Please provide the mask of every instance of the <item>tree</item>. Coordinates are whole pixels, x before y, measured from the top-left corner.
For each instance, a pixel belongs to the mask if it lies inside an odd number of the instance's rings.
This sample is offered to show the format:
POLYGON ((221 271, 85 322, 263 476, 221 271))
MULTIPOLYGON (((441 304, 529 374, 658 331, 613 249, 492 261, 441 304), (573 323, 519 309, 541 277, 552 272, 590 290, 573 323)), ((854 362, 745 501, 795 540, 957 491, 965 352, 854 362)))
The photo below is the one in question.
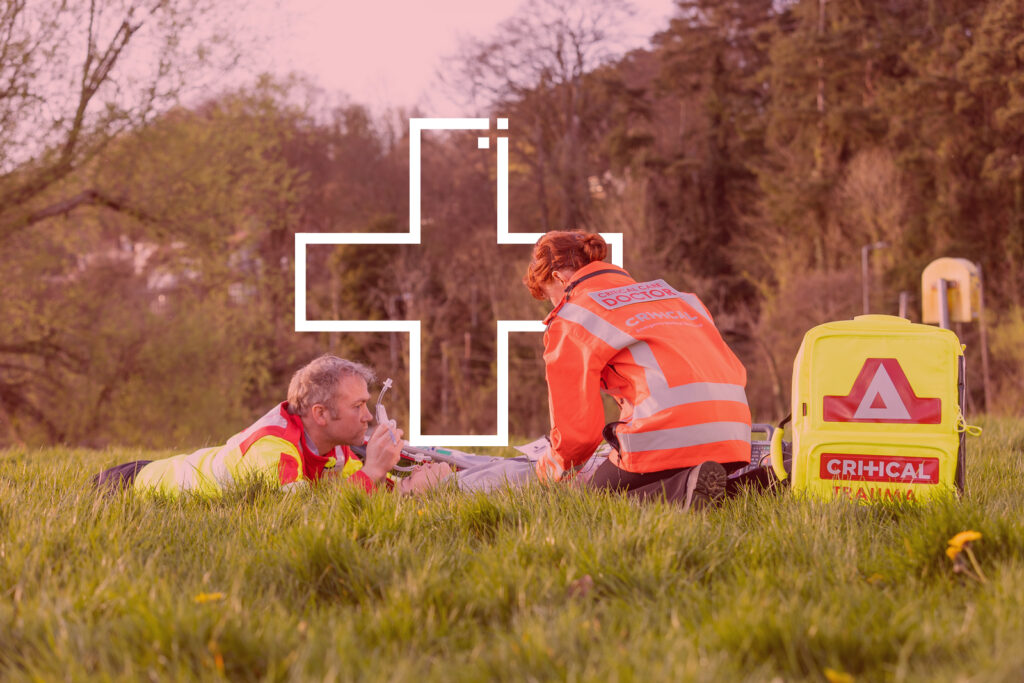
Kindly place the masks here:
MULTIPOLYGON (((228 97, 197 112, 167 109, 203 80, 202 66, 217 67, 234 49, 217 36, 219 6, 197 0, 174 2, 94 2, 7 3, 0 17, 0 74, 6 87, 0 94, 0 113, 5 123, 0 135, 0 237, 3 278, 0 307, 6 324, 0 334, 0 423, 10 437, 28 440, 101 442, 112 437, 149 443, 204 430, 194 422, 173 418, 172 405, 186 405, 179 391, 215 385, 214 377, 262 385, 262 349, 227 338, 232 350, 216 349, 217 328, 243 336, 267 316, 243 317, 225 329, 231 306, 255 288, 244 276, 246 251, 263 242, 275 222, 273 210, 283 211, 295 182, 274 159, 272 126, 259 127, 258 98, 228 97), (129 386, 143 393, 174 358, 180 364, 146 406, 124 411, 129 386), (188 348, 197 356, 185 361, 188 348)), ((243 390, 223 405, 221 416, 245 409, 252 392, 243 390)), ((206 428, 219 414, 205 411, 206 428)))
POLYGON ((510 147, 516 161, 528 168, 535 199, 533 215, 523 216, 523 222, 539 226, 543 230, 584 226, 590 204, 589 176, 594 174, 587 156, 588 145, 596 138, 597 127, 604 117, 594 98, 598 82, 590 75, 602 65, 613 61, 623 20, 633 12, 630 4, 611 0, 588 2, 580 0, 527 0, 513 17, 502 23, 490 39, 465 41, 458 55, 451 60, 452 86, 468 89, 474 101, 482 101, 490 113, 510 117, 510 147))
POLYGON ((911 225, 925 263, 936 255, 936 246, 983 263, 991 295, 1020 306, 1024 297, 1024 272, 1019 265, 1024 257, 1024 98, 1020 97, 1024 82, 1024 8, 1011 0, 993 0, 987 3, 949 3, 942 14, 950 21, 905 49, 904 58, 909 77, 891 92, 892 131, 888 139, 900 165, 910 172, 914 200, 911 225))
POLYGON ((60 0, 6 0, 0 14, 0 242, 43 220, 89 205, 124 211, 139 211, 125 204, 120 197, 106 194, 93 187, 76 187, 73 193, 62 192, 61 183, 98 156, 116 134, 146 123, 173 103, 207 66, 220 66, 234 54, 218 34, 221 25, 214 18, 225 8, 210 0, 94 0, 72 3, 60 0))
POLYGON ((651 124, 656 144, 646 160, 658 210, 652 218, 663 249, 672 254, 680 275, 708 286, 700 291, 714 311, 723 312, 744 306, 752 296, 739 274, 744 269, 735 256, 736 243, 744 231, 744 209, 757 190, 752 169, 765 152, 759 114, 767 103, 762 72, 768 58, 760 36, 773 14, 773 2, 719 2, 708 0, 680 0, 668 28, 653 39, 659 70, 651 89, 663 103, 651 124))

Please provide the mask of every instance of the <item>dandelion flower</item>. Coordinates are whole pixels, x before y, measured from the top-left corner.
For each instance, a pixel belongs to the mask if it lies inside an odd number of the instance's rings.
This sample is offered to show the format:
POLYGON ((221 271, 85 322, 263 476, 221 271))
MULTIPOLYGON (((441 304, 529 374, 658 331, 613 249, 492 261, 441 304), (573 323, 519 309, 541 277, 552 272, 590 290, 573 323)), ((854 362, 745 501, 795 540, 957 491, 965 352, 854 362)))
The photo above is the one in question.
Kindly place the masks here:
POLYGON ((226 594, 222 592, 216 592, 212 593, 200 593, 194 596, 193 600, 196 604, 200 604, 219 601, 225 599, 226 594))
POLYGON ((962 547, 964 543, 979 540, 983 535, 979 532, 971 530, 963 531, 957 534, 952 538, 948 542, 950 546, 962 547))
POLYGON ((948 541, 948 546, 946 550, 946 554, 950 559, 955 560, 957 556, 968 544, 981 538, 982 534, 979 532, 971 530, 966 530, 958 533, 948 541))
POLYGON ((833 669, 829 668, 826 668, 822 671, 824 676, 829 683, 854 683, 854 678, 851 674, 833 669))
POLYGON ((973 542, 978 540, 983 536, 979 531, 968 530, 959 533, 949 540, 946 554, 952 560, 954 573, 961 573, 982 583, 988 582, 970 547, 973 542))

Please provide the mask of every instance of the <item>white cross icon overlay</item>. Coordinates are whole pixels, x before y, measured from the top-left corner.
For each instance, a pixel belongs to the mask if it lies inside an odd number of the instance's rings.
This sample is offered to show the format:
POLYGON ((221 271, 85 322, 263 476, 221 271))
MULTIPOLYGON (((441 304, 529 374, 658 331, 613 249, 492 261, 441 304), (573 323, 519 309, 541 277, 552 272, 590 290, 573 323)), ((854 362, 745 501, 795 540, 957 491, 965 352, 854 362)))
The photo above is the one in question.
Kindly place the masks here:
MULTIPOLYGON (((411 118, 409 130, 409 231, 404 233, 295 233, 295 331, 300 332, 400 332, 409 334, 409 371, 410 377, 409 408, 410 429, 408 441, 416 446, 487 447, 509 446, 508 423, 508 340, 511 332, 544 332, 542 321, 520 320, 497 320, 497 435, 425 435, 421 433, 421 333, 419 320, 306 320, 306 250, 308 245, 396 245, 421 243, 421 136, 423 130, 490 130, 490 118, 411 118)), ((533 245, 544 233, 509 233, 508 228, 508 136, 498 136, 497 141, 497 244, 533 245)), ((611 249, 611 263, 623 267, 623 237, 621 233, 600 233, 611 249)), ((496 130, 508 130, 508 118, 497 118, 496 130)), ((489 148, 489 137, 479 137, 478 149, 489 148)))

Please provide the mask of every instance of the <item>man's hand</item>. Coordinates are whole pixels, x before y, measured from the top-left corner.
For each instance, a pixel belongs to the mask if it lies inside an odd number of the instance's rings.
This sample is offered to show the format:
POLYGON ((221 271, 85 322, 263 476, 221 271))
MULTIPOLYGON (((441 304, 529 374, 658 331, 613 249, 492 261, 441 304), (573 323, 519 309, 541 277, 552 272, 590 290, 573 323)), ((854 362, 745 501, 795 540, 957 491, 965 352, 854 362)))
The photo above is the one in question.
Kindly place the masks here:
POLYGON ((399 482, 398 489, 400 493, 408 495, 416 494, 434 487, 442 480, 451 474, 452 470, 447 463, 433 462, 427 462, 415 468, 413 472, 399 482))
POLYGON ((362 472, 375 483, 381 481, 390 470, 399 462, 401 449, 406 444, 402 439, 403 431, 391 425, 390 431, 388 425, 378 425, 371 436, 366 447, 366 457, 362 472), (393 443, 390 432, 394 433, 397 443, 393 443))

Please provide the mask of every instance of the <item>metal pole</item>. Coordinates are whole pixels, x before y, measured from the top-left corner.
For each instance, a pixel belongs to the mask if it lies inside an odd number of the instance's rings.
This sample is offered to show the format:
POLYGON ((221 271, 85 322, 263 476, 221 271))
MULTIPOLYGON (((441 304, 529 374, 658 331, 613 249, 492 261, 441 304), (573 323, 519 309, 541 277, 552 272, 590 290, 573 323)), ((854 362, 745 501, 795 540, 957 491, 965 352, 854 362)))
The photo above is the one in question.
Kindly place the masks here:
POLYGON ((950 281, 940 277, 938 281, 940 316, 940 327, 943 329, 950 329, 950 316, 947 291, 950 281))
POLYGON ((991 395, 991 385, 989 367, 989 361, 987 345, 987 329, 985 316, 984 295, 984 287, 982 273, 982 268, 980 263, 976 263, 978 271, 979 297, 979 325, 983 378, 984 404, 986 414, 991 407, 990 399, 991 395))
POLYGON ((910 292, 905 290, 900 292, 899 297, 899 317, 909 319, 908 313, 909 309, 910 292))
POLYGON ((869 314, 870 303, 869 300, 869 269, 868 256, 871 246, 867 244, 861 248, 862 264, 862 289, 863 315, 869 314))
POLYGON ((866 316, 870 311, 870 294, 869 283, 870 279, 869 258, 869 254, 871 250, 887 247, 888 243, 884 241, 878 241, 873 243, 863 246, 861 250, 862 262, 862 284, 863 312, 866 316))

